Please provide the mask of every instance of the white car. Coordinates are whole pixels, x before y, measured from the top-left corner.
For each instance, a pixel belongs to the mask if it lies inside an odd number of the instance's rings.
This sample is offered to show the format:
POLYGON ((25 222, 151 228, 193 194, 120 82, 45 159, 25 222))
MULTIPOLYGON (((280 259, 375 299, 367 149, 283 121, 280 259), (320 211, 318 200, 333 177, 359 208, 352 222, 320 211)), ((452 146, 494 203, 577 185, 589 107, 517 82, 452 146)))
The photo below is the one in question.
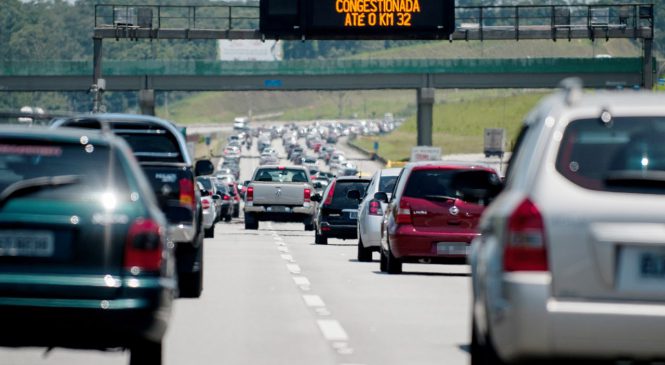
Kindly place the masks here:
POLYGON ((507 171, 505 188, 484 213, 479 226, 480 236, 474 240, 469 258, 472 272, 471 364, 542 363, 543 359, 555 364, 608 362, 647 363, 665 356, 665 208, 665 95, 645 92, 602 92, 584 93, 580 86, 569 85, 565 90, 545 99, 526 118, 507 171))
POLYGON ((214 238, 214 226, 217 221, 217 215, 215 206, 212 195, 204 187, 201 183, 197 181, 197 185, 199 189, 202 193, 200 199, 202 207, 203 218, 204 238, 214 238), (207 195, 203 195, 205 191, 207 195))
POLYGON ((379 192, 385 193, 389 201, 396 181, 402 169, 400 168, 382 169, 375 173, 368 187, 365 195, 358 208, 358 261, 364 262, 368 262, 372 260, 372 252, 378 252, 380 248, 381 236, 381 226, 387 202, 375 199, 375 194, 379 192))

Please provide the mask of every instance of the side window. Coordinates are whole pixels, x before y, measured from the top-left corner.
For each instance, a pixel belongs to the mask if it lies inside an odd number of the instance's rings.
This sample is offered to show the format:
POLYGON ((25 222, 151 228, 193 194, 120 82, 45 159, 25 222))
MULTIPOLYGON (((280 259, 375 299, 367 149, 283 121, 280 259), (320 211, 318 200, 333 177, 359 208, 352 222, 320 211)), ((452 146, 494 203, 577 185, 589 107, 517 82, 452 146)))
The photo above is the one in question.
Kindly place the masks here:
POLYGON ((392 200, 396 199, 397 194, 401 184, 402 186, 403 184, 403 177, 405 174, 406 168, 405 168, 403 169, 402 169, 397 179, 392 191, 392 200))
POLYGON ((515 163, 518 159, 520 155, 520 150, 523 144, 526 135, 529 129, 529 125, 525 123, 519 133, 514 146, 512 154, 507 166, 505 176, 507 186, 510 182, 511 175, 514 168, 515 163))

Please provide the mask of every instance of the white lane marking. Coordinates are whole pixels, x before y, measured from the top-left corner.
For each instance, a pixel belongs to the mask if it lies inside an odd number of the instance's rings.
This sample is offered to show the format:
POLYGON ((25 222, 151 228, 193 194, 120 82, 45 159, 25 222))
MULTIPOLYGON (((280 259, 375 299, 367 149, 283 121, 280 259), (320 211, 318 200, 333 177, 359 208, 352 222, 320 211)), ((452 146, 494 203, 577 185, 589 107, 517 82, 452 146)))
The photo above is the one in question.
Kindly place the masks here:
POLYGON ((305 302, 308 307, 325 307, 325 304, 321 298, 317 295, 303 295, 303 298, 305 302))
POLYGON ((294 276, 293 279, 296 285, 300 286, 304 285, 309 286, 310 284, 310 280, 309 282, 308 278, 301 276, 294 276))
POLYGON ((294 261, 293 257, 290 255, 286 254, 282 254, 281 257, 285 260, 293 263, 294 261))
POLYGON ((274 239, 279 241, 283 241, 284 240, 281 236, 277 235, 273 237, 275 238, 274 239))
POLYGON ((301 268, 296 264, 287 264, 286 266, 289 271, 293 274, 300 274, 301 272, 301 268))
POLYGON ((331 341, 344 341, 348 340, 348 336, 346 332, 341 325, 337 320, 317 320, 317 323, 325 339, 331 341))
POLYGON ((279 246, 278 249, 279 251, 284 253, 288 253, 289 251, 288 247, 284 246, 279 246))
POLYGON ((318 315, 323 316, 330 316, 331 314, 331 312, 327 309, 323 307, 319 308, 316 308, 315 311, 316 311, 318 315))

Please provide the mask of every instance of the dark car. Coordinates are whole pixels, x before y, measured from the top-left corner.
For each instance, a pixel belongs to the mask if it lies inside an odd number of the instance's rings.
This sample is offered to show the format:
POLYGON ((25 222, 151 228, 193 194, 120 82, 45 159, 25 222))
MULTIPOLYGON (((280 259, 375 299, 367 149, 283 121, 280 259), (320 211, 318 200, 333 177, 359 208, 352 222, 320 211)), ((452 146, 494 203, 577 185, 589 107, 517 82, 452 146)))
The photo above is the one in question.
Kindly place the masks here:
POLYGON ((241 197, 239 192, 237 188, 237 183, 233 182, 227 184, 231 197, 233 204, 233 215, 234 219, 239 217, 240 209, 240 205, 241 197))
POLYGON ((354 177, 339 177, 329 184, 322 196, 316 195, 311 199, 320 202, 315 215, 315 244, 327 244, 328 238, 357 239, 357 221, 359 200, 365 193, 365 191, 371 179, 354 177))
POLYGON ((144 174, 126 143, 113 135, 87 130, 1 127, 0 136, 0 319, 6 331, 0 331, 0 346, 93 349, 129 348, 132 363, 161 364, 162 340, 167 327, 176 290, 174 252, 166 237, 167 221, 144 174))
POLYGON ((162 119, 143 115, 117 114, 94 114, 56 120, 52 123, 52 127, 73 127, 103 130, 113 133, 123 138, 128 143, 150 183, 160 206, 168 221, 169 238, 175 243, 176 247, 179 292, 182 297, 199 297, 203 287, 203 245, 204 239, 203 216, 200 195, 200 191, 196 187, 195 177, 212 173, 214 167, 209 160, 200 160, 194 164, 189 155, 184 135, 173 123, 162 119))
POLYGON ((225 222, 230 222, 232 218, 235 213, 234 204, 233 194, 227 184, 219 182, 216 185, 217 190, 221 197, 221 204, 222 202, 221 211, 221 216, 225 222))
MULTIPOLYGON (((471 241, 478 236, 477 227, 479 220, 486 207, 502 189, 502 183, 495 170, 487 167, 468 164, 456 164, 441 162, 409 163, 400 174, 384 217, 384 230, 381 240, 381 271, 392 273, 401 273, 403 262, 418 262, 424 260, 435 263, 465 263, 470 247, 471 241)), ((387 193, 378 193, 375 199, 385 202, 387 198, 387 193)))

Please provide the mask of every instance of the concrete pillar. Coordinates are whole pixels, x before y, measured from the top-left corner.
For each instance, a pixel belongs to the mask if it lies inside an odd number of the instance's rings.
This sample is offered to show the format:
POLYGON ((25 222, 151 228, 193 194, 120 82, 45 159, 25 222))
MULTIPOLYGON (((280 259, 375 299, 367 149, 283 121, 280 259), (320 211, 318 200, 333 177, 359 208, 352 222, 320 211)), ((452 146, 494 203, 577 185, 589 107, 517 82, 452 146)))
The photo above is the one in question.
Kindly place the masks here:
POLYGON ((146 115, 150 115, 155 116, 155 104, 154 89, 143 89, 139 90, 139 94, 138 96, 139 100, 139 104, 142 114, 146 115))
POLYGON ((653 39, 649 38, 645 38, 643 41, 643 83, 642 87, 650 91, 654 85, 654 77, 653 48, 653 39))
POLYGON ((433 142, 433 107, 435 99, 435 88, 421 88, 417 90, 417 142, 418 146, 432 146, 433 142))
POLYGON ((93 38, 93 77, 92 84, 98 84, 98 80, 102 77, 102 38, 93 38))

